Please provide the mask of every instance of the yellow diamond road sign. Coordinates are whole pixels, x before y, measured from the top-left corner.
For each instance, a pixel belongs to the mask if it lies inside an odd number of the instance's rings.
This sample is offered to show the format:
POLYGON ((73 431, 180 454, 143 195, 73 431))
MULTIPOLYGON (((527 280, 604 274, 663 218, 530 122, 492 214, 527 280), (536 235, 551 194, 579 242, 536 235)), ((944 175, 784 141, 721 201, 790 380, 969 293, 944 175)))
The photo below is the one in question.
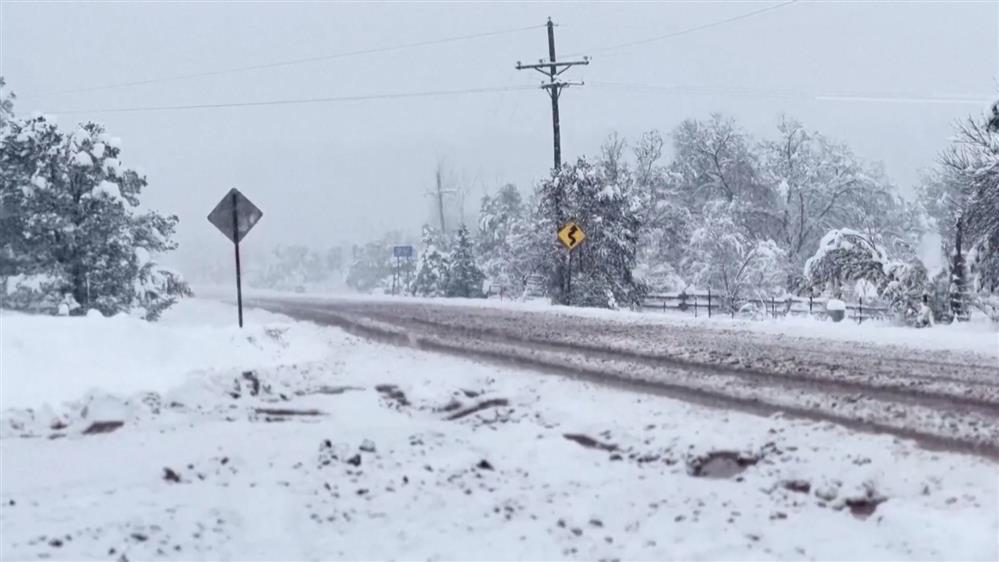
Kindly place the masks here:
POLYGON ((580 226, 574 221, 569 221, 557 232, 557 237, 568 250, 572 250, 581 244, 586 239, 586 235, 580 226))

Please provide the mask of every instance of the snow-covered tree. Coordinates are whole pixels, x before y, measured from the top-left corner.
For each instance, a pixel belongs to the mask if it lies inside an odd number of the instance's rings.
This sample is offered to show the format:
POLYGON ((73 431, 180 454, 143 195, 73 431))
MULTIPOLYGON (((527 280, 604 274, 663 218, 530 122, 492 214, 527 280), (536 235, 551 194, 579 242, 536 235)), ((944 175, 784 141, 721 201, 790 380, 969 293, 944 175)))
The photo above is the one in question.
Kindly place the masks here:
POLYGON ((484 296, 482 288, 485 277, 482 271, 477 264, 473 243, 466 226, 462 224, 455 234, 455 239, 448 265, 446 284, 446 296, 453 297, 477 298, 484 296))
MULTIPOLYGON (((876 216, 869 211, 872 201, 890 199, 891 192, 879 170, 870 167, 858 160, 847 146, 837 143, 818 133, 808 132, 798 121, 782 118, 778 126, 779 136, 775 139, 761 143, 763 176, 775 194, 775 205, 767 211, 775 239, 785 251, 789 260, 789 289, 800 285, 800 280, 794 278, 806 259, 814 251, 822 235, 832 229, 845 227, 857 230, 867 217, 876 216)), ((876 220, 887 220, 883 215, 876 220)))
POLYGON ((691 228, 694 219, 690 209, 685 206, 681 192, 683 184, 676 185, 670 180, 669 171, 660 161, 663 155, 664 138, 656 131, 650 131, 643 134, 634 149, 635 165, 634 178, 635 188, 642 203, 638 214, 641 225, 639 236, 637 266, 634 274, 653 290, 679 291, 686 284, 680 275, 679 266, 689 242, 691 228))
POLYGON ((692 231, 690 242, 683 264, 684 277, 697 288, 717 290, 727 309, 735 309, 743 299, 759 299, 782 292, 784 279, 783 266, 785 257, 781 248, 773 240, 754 240, 736 225, 732 207, 734 203, 716 201, 707 205, 701 223, 692 231))
POLYGON ((540 184, 535 195, 536 203, 528 229, 531 234, 530 247, 524 251, 533 259, 533 270, 544 274, 550 280, 549 293, 555 302, 583 306, 616 307, 638 305, 645 288, 633 275, 637 260, 637 243, 640 224, 639 212, 641 205, 630 174, 608 169, 604 164, 594 165, 581 157, 575 164, 565 166, 553 176, 540 184), (573 252, 570 282, 569 261, 565 248, 556 240, 556 231, 570 218, 576 220, 587 234, 587 240, 573 252))
POLYGON ((991 126, 992 115, 986 115, 983 119, 971 118, 959 125, 954 142, 944 153, 937 168, 925 178, 920 188, 920 201, 940 235, 945 253, 950 256, 950 285, 948 300, 957 318, 967 315, 969 307, 974 305, 992 315, 991 296, 999 290, 999 257, 994 249, 999 247, 999 131, 991 126))
MULTIPOLYGON (((964 202, 962 216, 968 248, 973 248, 986 245, 991 248, 999 248, 999 132, 991 130, 984 120, 970 119, 959 127, 956 144, 944 155, 943 163, 962 190, 964 202)), ((988 277, 999 277, 999 271, 982 271, 986 282, 993 281, 988 277)))
POLYGON ((526 272, 521 270, 522 261, 516 246, 518 236, 524 225, 524 207, 520 193, 515 186, 509 184, 504 186, 493 196, 484 196, 480 205, 477 240, 477 251, 482 264, 482 268, 489 284, 504 287, 514 292, 521 292, 524 287, 526 272))
POLYGON ((708 121, 685 120, 673 132, 675 159, 669 169, 672 182, 683 197, 688 208, 695 209, 710 201, 721 200, 728 202, 740 201, 747 206, 767 197, 765 187, 759 182, 757 156, 753 150, 750 137, 738 127, 733 119, 714 113, 708 121))
POLYGON ((7 306, 53 311, 51 302, 65 300, 67 294, 86 308, 94 308, 107 315, 132 310, 151 320, 188 290, 178 274, 157 265, 152 257, 177 247, 171 239, 178 219, 174 216, 164 216, 152 211, 138 212, 139 198, 147 178, 124 166, 120 159, 120 143, 96 123, 85 123, 66 135, 46 116, 34 116, 26 120, 6 119, 0 132, 0 200, 3 210, 3 276, 17 276, 15 290, 7 279, 7 306))
POLYGON ((441 297, 447 294, 448 277, 450 266, 450 256, 444 247, 442 234, 437 230, 429 226, 424 226, 422 236, 421 250, 416 272, 409 289, 410 293, 418 296, 441 297))

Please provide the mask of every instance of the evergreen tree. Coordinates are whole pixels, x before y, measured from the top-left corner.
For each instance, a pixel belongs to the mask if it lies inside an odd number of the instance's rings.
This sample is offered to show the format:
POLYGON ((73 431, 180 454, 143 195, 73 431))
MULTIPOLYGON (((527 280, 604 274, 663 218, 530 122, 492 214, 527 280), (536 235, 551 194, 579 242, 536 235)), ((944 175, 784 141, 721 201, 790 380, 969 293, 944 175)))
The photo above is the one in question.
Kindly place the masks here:
POLYGON ((179 296, 190 293, 178 274, 158 266, 151 256, 176 248, 171 239, 178 218, 149 211, 141 213, 136 210, 146 179, 121 163, 119 141, 108 136, 101 125, 85 123, 66 136, 45 116, 36 116, 26 120, 6 119, 0 132, 0 197, 3 209, 3 262, 0 273, 5 276, 8 307, 53 311, 68 295, 76 302, 108 315, 131 310, 152 321, 179 296))
POLYGON ((476 263, 473 244, 467 228, 462 224, 457 231, 455 236, 454 249, 450 257, 446 283, 446 296, 451 297, 479 298, 483 296, 482 287, 485 276, 476 263))
POLYGON ((439 297, 447 294, 448 273, 450 266, 449 254, 441 248, 442 236, 438 231, 429 226, 424 226, 422 237, 422 249, 415 276, 410 287, 409 292, 414 295, 419 296, 439 297))

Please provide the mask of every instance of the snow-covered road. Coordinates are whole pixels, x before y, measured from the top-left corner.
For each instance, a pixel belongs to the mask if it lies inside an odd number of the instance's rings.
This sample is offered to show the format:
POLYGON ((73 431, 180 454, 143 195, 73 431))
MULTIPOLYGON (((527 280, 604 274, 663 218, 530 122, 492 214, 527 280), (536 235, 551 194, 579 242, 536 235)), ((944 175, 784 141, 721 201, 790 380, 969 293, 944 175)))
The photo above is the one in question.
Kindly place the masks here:
POLYGON ((624 385, 700 403, 763 413, 781 412, 809 419, 831 421, 855 428, 917 439, 925 445, 999 458, 999 338, 993 354, 966 351, 928 350, 772 334, 718 325, 640 321, 619 322, 607 318, 580 316, 553 311, 527 311, 491 306, 459 306, 422 301, 418 302, 272 296, 253 299, 254 304, 301 319, 335 325, 388 341, 483 358, 508 361, 616 385, 624 385))
POLYGON ((159 392, 117 396, 111 391, 54 411, 61 423, 7 412, 0 447, 3 469, 0 490, 0 559, 227 559, 250 560, 347 559, 895 559, 996 560, 999 556, 999 475, 995 462, 978 456, 928 451, 905 439, 853 432, 834 424, 728 411, 646 394, 364 340, 335 329, 296 324, 251 326, 248 349, 300 350, 255 369, 213 367, 159 392), (108 433, 83 433, 101 419, 125 422, 108 433))

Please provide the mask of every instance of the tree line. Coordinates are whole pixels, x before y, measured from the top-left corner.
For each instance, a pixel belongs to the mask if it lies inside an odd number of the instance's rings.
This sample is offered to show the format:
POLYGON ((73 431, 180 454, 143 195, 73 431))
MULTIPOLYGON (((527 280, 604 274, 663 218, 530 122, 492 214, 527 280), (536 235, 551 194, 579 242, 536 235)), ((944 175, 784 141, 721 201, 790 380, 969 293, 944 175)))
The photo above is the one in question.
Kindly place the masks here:
POLYGON ((482 296, 480 281, 515 294, 536 290, 560 304, 614 308, 638 306, 649 291, 713 290, 730 310, 748 301, 793 295, 873 298, 891 307, 900 318, 916 324, 929 307, 937 320, 966 319, 973 307, 999 319, 999 119, 994 108, 991 114, 967 120, 917 187, 915 199, 903 198, 880 164, 861 159, 846 145, 785 116, 778 119, 775 131, 765 139, 753 138, 733 118, 720 115, 686 120, 666 135, 653 129, 631 142, 611 134, 596 157, 581 157, 540 181, 526 197, 511 184, 482 199, 474 236, 463 226, 450 237, 426 227, 411 294, 454 296, 446 287, 449 276, 472 284, 461 296, 482 296), (930 272, 919 257, 920 240, 929 232, 938 232, 947 267, 930 272), (577 221, 589 237, 569 258, 554 236, 559 226, 569 219, 577 221))

